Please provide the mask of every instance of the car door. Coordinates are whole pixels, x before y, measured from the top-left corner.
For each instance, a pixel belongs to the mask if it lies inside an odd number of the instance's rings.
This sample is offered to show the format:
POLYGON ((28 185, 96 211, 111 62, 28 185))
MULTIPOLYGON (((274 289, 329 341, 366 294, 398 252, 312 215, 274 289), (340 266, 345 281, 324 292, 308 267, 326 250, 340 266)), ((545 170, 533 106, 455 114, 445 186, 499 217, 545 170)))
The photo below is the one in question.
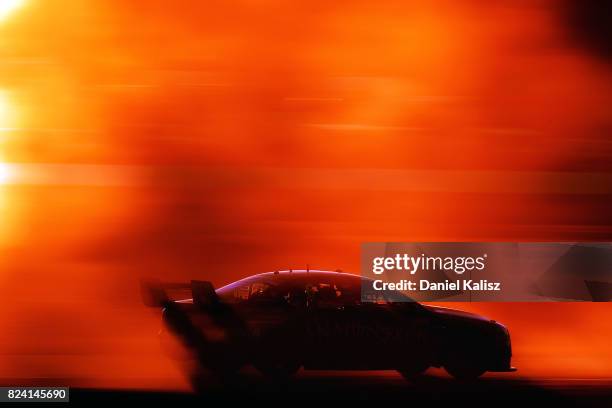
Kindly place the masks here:
POLYGON ((346 350, 347 345, 350 341, 350 322, 346 317, 345 305, 342 298, 342 293, 334 283, 329 280, 317 280, 307 284, 304 290, 306 295, 305 330, 305 359, 304 366, 308 368, 317 368, 324 369, 343 368, 349 355, 346 350))
MULTIPOLYGON (((321 282, 315 285, 319 288, 319 299, 327 287, 332 287, 336 293, 336 299, 314 302, 309 306, 308 333, 310 363, 314 368, 343 369, 392 369, 404 367, 415 359, 429 355, 429 339, 431 335, 429 315, 416 303, 393 303, 382 300, 375 302, 362 302, 358 293, 351 291, 350 285, 334 284, 321 282)), ((325 291, 329 296, 333 292, 325 291)))
POLYGON ((357 347, 361 346, 367 351, 363 357, 364 364, 373 369, 400 369, 411 365, 417 360, 423 360, 430 361, 433 329, 430 316, 421 306, 414 302, 400 303, 383 301, 375 303, 365 302, 356 307, 354 319, 362 326, 367 328, 364 336, 354 336, 357 347))

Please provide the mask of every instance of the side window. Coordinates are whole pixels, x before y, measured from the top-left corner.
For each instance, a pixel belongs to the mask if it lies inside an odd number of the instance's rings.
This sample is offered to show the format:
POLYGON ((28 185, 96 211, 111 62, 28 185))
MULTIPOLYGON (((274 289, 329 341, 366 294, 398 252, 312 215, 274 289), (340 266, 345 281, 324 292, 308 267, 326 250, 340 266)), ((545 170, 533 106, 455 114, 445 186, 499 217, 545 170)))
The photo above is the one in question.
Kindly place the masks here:
POLYGON ((257 282, 250 285, 250 290, 249 301, 253 302, 258 301, 262 301, 273 300, 277 297, 276 292, 272 286, 266 283, 262 282, 257 282))
POLYGON ((339 283, 323 282, 313 283, 308 284, 305 291, 308 299, 308 304, 310 307, 327 308, 334 308, 344 306, 357 304, 359 301, 359 293, 354 293, 347 287, 339 283))
POLYGON ((248 300, 250 293, 250 286, 248 285, 244 285, 238 287, 234 289, 233 293, 233 297, 236 302, 245 301, 243 300, 248 300))
POLYGON ((241 303, 248 300, 250 295, 250 289, 254 279, 250 278, 246 278, 222 287, 216 291, 217 294, 223 302, 228 303, 241 303))
POLYGON ((234 291, 235 293, 234 297, 236 302, 245 302, 249 304, 260 305, 274 305, 285 302, 283 295, 277 286, 265 282, 257 281, 259 282, 254 282, 245 287, 238 288, 234 291))
POLYGON ((221 296, 224 300, 232 303, 255 302, 260 302, 271 301, 278 297, 274 286, 264 282, 246 282, 243 284, 237 285, 228 293, 227 291, 221 294, 221 296))

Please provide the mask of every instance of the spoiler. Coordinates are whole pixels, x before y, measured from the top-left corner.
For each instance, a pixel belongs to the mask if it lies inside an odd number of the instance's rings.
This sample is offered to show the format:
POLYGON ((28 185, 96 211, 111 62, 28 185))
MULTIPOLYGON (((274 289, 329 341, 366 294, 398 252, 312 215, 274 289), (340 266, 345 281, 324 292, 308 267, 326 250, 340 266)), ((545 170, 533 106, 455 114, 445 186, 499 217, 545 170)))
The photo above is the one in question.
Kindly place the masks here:
POLYGON ((192 280, 190 283, 163 283, 158 280, 152 279, 148 280, 141 280, 140 284, 141 296, 144 305, 148 307, 162 307, 172 300, 168 293, 170 291, 185 291, 190 290, 194 305, 201 307, 207 307, 215 305, 219 303, 219 299, 211 282, 207 281, 192 280))

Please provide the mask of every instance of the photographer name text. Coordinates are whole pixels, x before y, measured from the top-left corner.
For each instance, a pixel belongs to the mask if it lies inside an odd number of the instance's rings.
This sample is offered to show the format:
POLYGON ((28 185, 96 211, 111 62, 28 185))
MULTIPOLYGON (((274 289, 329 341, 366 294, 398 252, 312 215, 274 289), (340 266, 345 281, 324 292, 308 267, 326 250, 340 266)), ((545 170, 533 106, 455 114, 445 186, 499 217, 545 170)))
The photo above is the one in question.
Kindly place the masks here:
POLYGON ((453 281, 447 280, 440 282, 434 282, 424 279, 414 281, 405 279, 395 282, 386 282, 382 280, 373 280, 372 285, 373 289, 379 291, 501 291, 501 283, 489 281, 485 279, 475 280, 469 279, 453 281))

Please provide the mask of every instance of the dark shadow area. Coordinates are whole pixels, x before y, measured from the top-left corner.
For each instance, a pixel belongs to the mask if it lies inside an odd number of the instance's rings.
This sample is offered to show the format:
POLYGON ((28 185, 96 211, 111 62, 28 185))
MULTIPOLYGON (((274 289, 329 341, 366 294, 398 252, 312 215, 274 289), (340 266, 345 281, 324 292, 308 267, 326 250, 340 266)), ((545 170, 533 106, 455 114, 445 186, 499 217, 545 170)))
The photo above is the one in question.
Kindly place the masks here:
POLYGON ((233 404, 299 406, 385 406, 383 404, 397 404, 415 406, 514 406, 540 404, 553 407, 566 406, 585 406, 604 407, 612 405, 612 390, 607 383, 582 381, 578 382, 555 380, 539 383, 518 379, 485 378, 472 382, 459 382, 446 377, 426 376, 416 382, 409 382, 392 374, 379 376, 356 373, 344 373, 336 374, 302 373, 290 381, 283 383, 274 383, 256 375, 243 374, 224 384, 202 377, 203 382, 194 393, 153 392, 147 391, 122 391, 72 390, 71 397, 72 402, 88 402, 94 400, 101 403, 149 403, 168 404, 185 403, 235 405, 233 404))
POLYGON ((612 2, 608 0, 594 1, 584 1, 566 0, 564 8, 565 18, 572 36, 578 44, 605 61, 610 62, 612 58, 612 43, 609 38, 612 38, 612 2))

